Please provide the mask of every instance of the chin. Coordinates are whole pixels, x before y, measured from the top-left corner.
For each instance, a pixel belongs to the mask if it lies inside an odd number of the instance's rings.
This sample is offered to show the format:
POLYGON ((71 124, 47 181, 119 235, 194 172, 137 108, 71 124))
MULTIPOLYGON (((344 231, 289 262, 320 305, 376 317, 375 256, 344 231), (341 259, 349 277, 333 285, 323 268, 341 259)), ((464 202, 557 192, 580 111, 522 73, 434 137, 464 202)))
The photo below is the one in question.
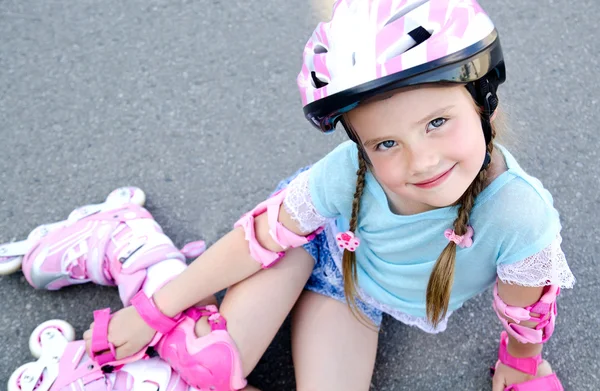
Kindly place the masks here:
POLYGON ((452 192, 446 191, 443 192, 433 199, 431 201, 429 204, 433 207, 437 208, 441 208, 456 205, 460 200, 464 192, 452 192))

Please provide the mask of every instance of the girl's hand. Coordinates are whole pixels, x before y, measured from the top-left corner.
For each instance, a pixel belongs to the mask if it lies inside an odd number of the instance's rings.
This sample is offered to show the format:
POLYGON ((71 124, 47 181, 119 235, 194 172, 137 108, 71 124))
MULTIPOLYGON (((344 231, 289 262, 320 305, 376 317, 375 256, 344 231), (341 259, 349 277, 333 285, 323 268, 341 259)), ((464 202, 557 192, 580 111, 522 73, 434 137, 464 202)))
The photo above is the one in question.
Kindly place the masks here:
MULTIPOLYGON (((145 322, 139 315, 134 307, 130 306, 120 310, 113 314, 110 320, 108 328, 108 341, 112 343, 115 347, 116 353, 116 359, 119 360, 128 357, 137 353, 143 349, 150 343, 156 332, 149 326, 145 322)), ((92 334, 94 323, 92 323, 89 329, 83 335, 86 345, 86 352, 90 354, 92 334)))
POLYGON ((552 374, 552 370, 550 364, 544 359, 538 367, 537 374, 538 375, 534 376, 517 370, 500 363, 496 367, 493 379, 493 387, 492 391, 504 391, 505 388, 511 385, 525 382, 537 378, 546 376, 552 374))

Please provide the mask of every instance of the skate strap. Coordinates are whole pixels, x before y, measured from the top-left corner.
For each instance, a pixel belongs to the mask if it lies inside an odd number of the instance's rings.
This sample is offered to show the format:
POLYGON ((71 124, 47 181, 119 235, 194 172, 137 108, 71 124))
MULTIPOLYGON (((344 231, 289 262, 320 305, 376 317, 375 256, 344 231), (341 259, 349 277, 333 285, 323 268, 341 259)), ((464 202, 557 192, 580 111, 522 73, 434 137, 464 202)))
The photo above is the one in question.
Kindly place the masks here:
POLYGON ((110 319, 110 308, 99 310, 93 312, 94 319, 94 327, 92 333, 91 351, 90 353, 91 357, 98 365, 102 366, 108 362, 112 362, 116 360, 115 355, 116 354, 114 345, 108 341, 108 327, 110 319))
POLYGON ((539 365, 543 360, 541 354, 536 355, 532 357, 520 357, 518 358, 510 355, 507 349, 508 341, 508 335, 506 331, 502 331, 500 341, 498 355, 498 359, 504 364, 519 371, 535 376, 537 373, 537 369, 539 365))
POLYGON ((149 298, 141 289, 131 300, 131 305, 135 308, 142 319, 152 328, 162 334, 166 334, 176 327, 181 317, 181 314, 171 318, 163 314, 156 306, 152 298, 149 298))
POLYGON ((211 330, 227 330, 227 324, 226 320, 218 311, 217 306, 213 305, 209 305, 201 307, 191 307, 185 311, 185 315, 191 318, 195 321, 197 321, 204 316, 208 316, 208 321, 211 327, 211 330))
POLYGON ((0 245, 0 257, 6 257, 21 256, 26 254, 32 246, 33 243, 26 240, 15 242, 0 245))
POLYGON ((555 373, 550 374, 550 375, 539 378, 534 379, 526 382, 511 385, 504 389, 504 391, 538 391, 542 390, 547 391, 565 391, 561 383, 555 373))
POLYGON ((195 321, 197 321, 201 318, 205 316, 210 316, 216 313, 218 313, 218 309, 216 305, 206 305, 208 306, 197 307, 195 306, 185 310, 185 315, 191 318, 195 321))

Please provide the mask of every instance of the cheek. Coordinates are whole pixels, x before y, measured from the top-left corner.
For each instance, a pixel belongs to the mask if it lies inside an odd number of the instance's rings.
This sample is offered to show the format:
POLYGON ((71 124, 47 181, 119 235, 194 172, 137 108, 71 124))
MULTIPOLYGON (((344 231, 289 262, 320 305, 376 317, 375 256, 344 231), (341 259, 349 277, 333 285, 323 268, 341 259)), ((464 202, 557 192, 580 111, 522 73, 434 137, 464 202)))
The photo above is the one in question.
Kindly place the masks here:
POLYGON ((405 182, 407 169, 404 161, 400 155, 390 154, 386 156, 382 154, 374 154, 375 156, 370 155, 372 166, 372 170, 377 179, 389 188, 401 185, 405 182))
POLYGON ((478 116, 477 118, 469 118, 469 120, 459 122, 455 124, 455 128, 451 133, 450 139, 446 145, 453 146, 452 150, 458 160, 461 160, 475 164, 482 163, 485 155, 485 141, 478 116), (460 146, 460 148, 456 148, 455 146, 460 146))

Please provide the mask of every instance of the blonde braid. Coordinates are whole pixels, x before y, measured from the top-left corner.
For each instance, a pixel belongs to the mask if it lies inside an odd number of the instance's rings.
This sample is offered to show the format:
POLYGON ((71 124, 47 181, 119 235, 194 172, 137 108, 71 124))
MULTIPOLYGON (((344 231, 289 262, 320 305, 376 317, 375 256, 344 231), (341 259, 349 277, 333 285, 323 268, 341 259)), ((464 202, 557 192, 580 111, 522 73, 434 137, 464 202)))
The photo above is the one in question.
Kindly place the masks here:
MULTIPOLYGON (((433 269, 428 283, 426 295, 426 307, 427 317, 434 327, 438 325, 442 319, 446 316, 448 308, 454 277, 454 272, 456 257, 456 244, 450 241, 440 255, 433 269)), ((458 211, 458 215, 453 224, 454 231, 458 235, 464 235, 467 231, 470 213, 474 205, 476 198, 484 188, 487 178, 487 168, 480 171, 478 175, 460 199, 460 206, 458 211)), ((487 153, 492 157, 493 145, 491 141, 487 147, 487 153)), ((492 140, 496 135, 496 131, 492 125, 492 140)))
MULTIPOLYGON (((362 312, 358 310, 356 303, 357 269, 356 262, 356 257, 354 252, 345 249, 343 254, 342 263, 342 270, 344 285, 344 296, 353 313, 359 320, 367 325, 372 327, 372 323, 367 320, 362 312)), ((357 171, 356 188, 352 204, 352 215, 349 223, 351 231, 356 234, 358 223, 358 218, 360 207, 360 202, 363 192, 365 184, 365 178, 367 170, 367 164, 362 154, 359 149, 358 157, 359 167, 357 171)))

